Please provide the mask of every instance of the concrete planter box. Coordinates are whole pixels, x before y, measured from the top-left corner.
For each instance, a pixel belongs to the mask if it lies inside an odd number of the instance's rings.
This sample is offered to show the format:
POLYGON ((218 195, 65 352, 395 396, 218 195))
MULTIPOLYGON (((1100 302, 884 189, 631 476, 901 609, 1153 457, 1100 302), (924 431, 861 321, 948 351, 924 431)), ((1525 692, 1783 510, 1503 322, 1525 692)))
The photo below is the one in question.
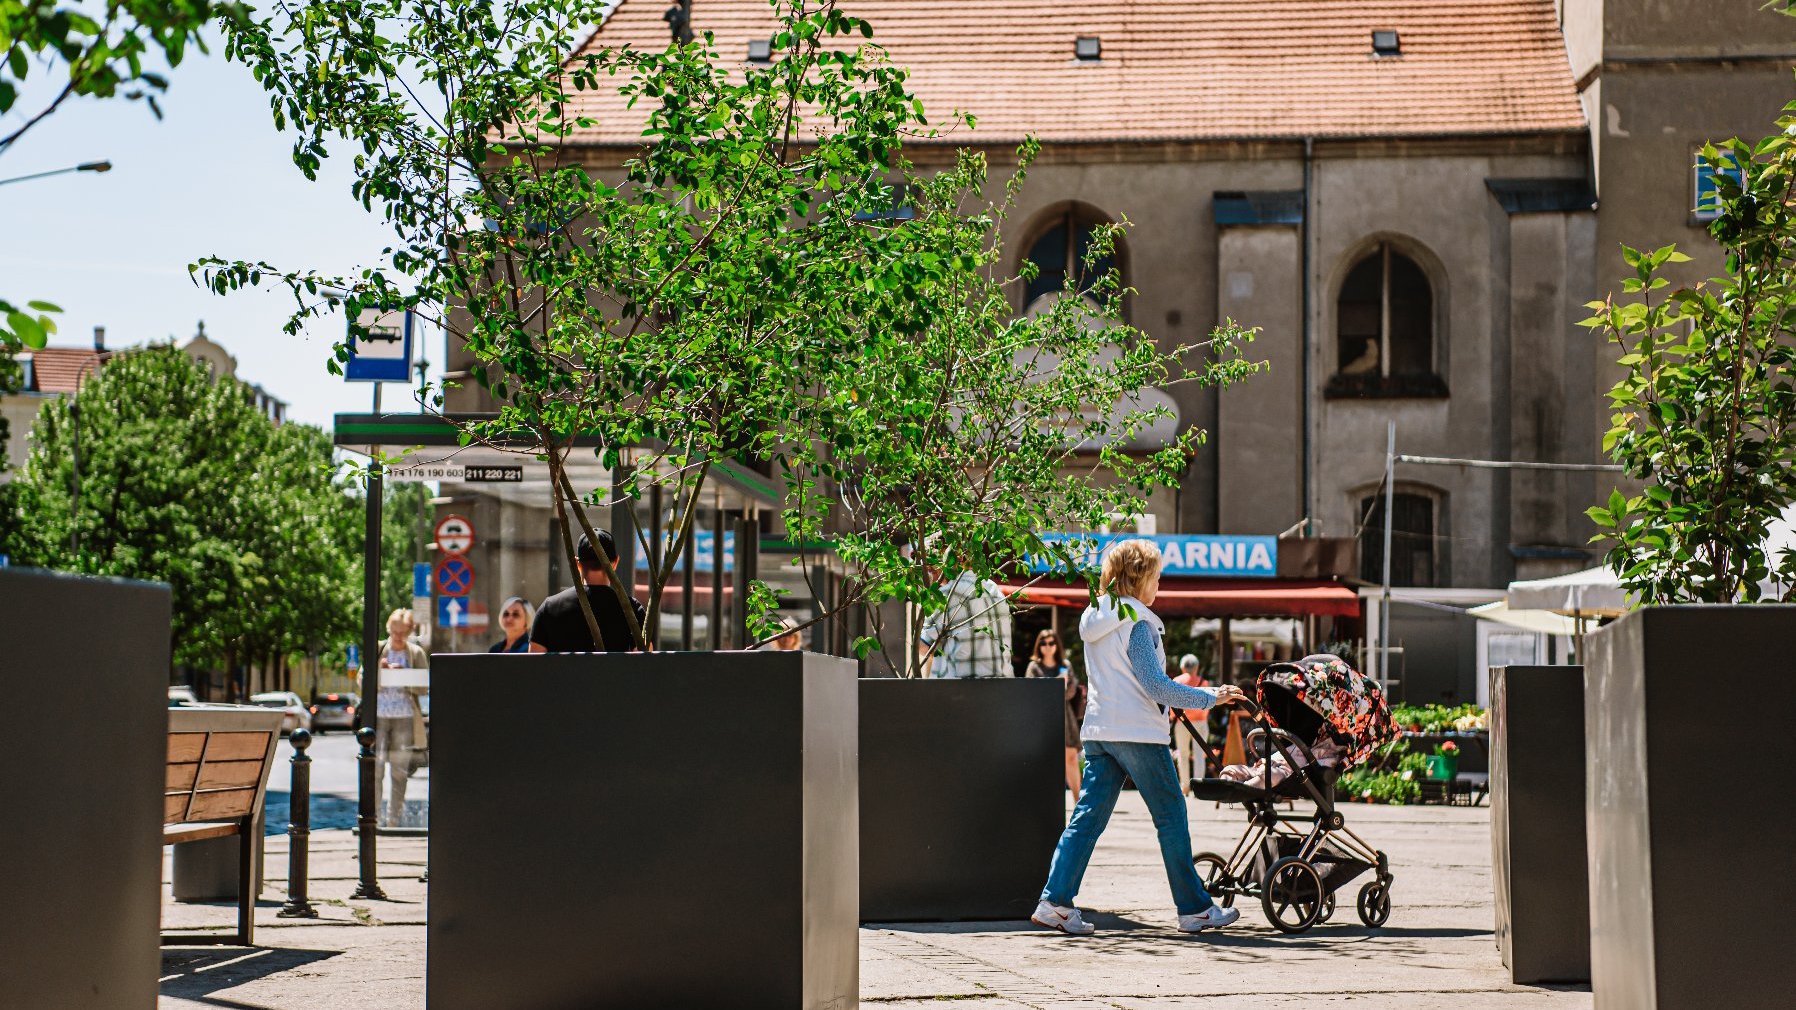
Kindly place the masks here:
POLYGON ((796 652, 438 656, 432 662, 432 816, 426 998, 433 1010, 693 1007, 842 1008, 858 1001, 856 703, 854 663, 796 652))
POLYGON ((0 796, 6 799, 0 818, 0 916, 0 1007, 89 1009, 154 1007, 158 998, 162 796, 167 749, 167 688, 170 658, 170 596, 167 586, 0 568, 0 608, 9 629, 6 659, 0 662, 0 694, 27 704, 0 734, 0 796))
POLYGON ((1027 919, 1035 905, 1065 819, 1062 706, 1064 685, 1057 679, 920 680, 868 678, 860 681, 861 920, 868 922, 1001 920, 1027 919))
POLYGON ((1585 811, 1584 669, 1573 666, 1508 666, 1490 670, 1491 820, 1497 944, 1515 983, 1586 982, 1590 980, 1590 936, 1585 811))
POLYGON ((1592 980, 1597 1010, 1783 1007, 1796 983, 1796 920, 1791 917, 1790 855, 1796 831, 1796 808, 1784 796, 1789 750, 1787 721, 1796 709, 1796 676, 1792 676, 1791 643, 1796 640, 1796 606, 1680 606, 1642 609, 1586 638, 1587 813, 1591 894, 1592 980), (1713 909, 1710 922, 1692 913, 1699 908, 1713 909))

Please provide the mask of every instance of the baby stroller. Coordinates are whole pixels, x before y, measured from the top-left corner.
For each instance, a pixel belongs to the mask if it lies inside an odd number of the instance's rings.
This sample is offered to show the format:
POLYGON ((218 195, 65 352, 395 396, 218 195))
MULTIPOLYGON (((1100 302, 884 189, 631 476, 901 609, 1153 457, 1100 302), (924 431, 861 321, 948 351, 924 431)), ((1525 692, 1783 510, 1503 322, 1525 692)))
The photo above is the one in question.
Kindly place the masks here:
MULTIPOLYGON (((1344 815, 1336 808, 1333 787, 1341 772, 1359 763, 1397 733, 1380 688, 1336 656, 1320 655, 1270 666, 1256 679, 1255 701, 1244 702, 1255 725, 1245 738, 1248 753, 1263 765, 1263 774, 1244 783, 1211 776, 1190 781, 1189 793, 1197 799, 1242 804, 1248 815, 1247 830, 1229 857, 1206 851, 1193 857, 1199 874, 1215 900, 1230 907, 1237 897, 1260 899, 1269 922, 1282 933, 1301 933, 1333 916, 1336 891, 1370 869, 1376 874, 1358 890, 1357 909, 1362 923, 1375 929, 1390 918, 1392 877, 1386 856, 1346 827, 1344 815), (1314 805, 1314 813, 1300 814, 1278 809, 1281 802, 1308 798, 1314 805), (1333 767, 1318 759, 1312 748, 1340 754, 1333 767), (1284 778, 1275 781, 1275 757, 1282 756, 1284 778)), ((1198 735, 1206 760, 1206 776, 1215 775, 1221 766, 1217 753, 1198 735)), ((1191 725, 1181 710, 1176 716, 1190 731, 1191 725)))

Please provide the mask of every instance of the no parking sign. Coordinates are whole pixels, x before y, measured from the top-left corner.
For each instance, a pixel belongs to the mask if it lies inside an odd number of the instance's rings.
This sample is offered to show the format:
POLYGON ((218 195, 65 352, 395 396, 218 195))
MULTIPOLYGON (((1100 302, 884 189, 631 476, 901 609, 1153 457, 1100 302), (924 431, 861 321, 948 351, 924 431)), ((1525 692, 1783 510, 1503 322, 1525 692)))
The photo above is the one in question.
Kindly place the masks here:
POLYGON ((436 587, 440 596, 451 597, 466 597, 471 591, 475 574, 472 565, 466 558, 459 555, 453 555, 438 563, 434 574, 436 587))

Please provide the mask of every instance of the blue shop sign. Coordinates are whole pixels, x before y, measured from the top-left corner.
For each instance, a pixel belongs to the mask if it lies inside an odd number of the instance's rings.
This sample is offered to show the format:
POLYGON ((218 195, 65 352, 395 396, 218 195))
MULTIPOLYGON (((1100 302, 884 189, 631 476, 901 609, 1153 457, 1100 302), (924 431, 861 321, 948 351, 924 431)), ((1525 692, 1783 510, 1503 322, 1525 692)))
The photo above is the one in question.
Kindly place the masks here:
MULTIPOLYGON (((715 537, 712 531, 694 530, 692 536, 694 572, 714 572, 717 561, 714 546, 715 537)), ((723 566, 725 571, 733 571, 734 565, 735 533, 726 533, 724 537, 724 549, 723 566)), ((650 562, 638 543, 635 560, 635 568, 640 571, 647 571, 650 562)), ((677 579, 680 569, 680 563, 676 562, 673 570, 677 579)))
MULTIPOLYGON (((1065 545, 1076 551, 1083 567, 1095 570, 1100 567, 1102 554, 1111 545, 1122 540, 1145 539, 1153 542, 1161 549, 1163 575, 1206 577, 1275 577, 1277 573, 1277 538, 1270 536, 1219 535, 1169 535, 1050 533, 1041 538, 1050 544, 1065 545)), ((1039 574, 1056 571, 1058 566, 1049 559, 1031 559, 1031 572, 1039 574)))

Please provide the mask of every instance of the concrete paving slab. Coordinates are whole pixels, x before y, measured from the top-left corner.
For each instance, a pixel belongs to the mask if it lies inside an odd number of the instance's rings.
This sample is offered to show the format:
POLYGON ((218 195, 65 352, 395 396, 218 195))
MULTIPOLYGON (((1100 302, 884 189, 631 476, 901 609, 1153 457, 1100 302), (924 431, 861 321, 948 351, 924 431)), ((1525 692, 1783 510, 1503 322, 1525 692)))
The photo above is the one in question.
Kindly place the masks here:
MULTIPOLYGON (((1150 821, 1136 794, 1126 792, 1093 861, 1078 903, 1100 930, 1093 938, 1073 938, 1037 929, 1028 923, 874 924, 860 930, 862 1003, 892 1010, 963 1004, 983 1010, 1152 1010, 1228 1008, 1357 1007, 1414 1010, 1589 1010, 1588 990, 1510 986, 1494 945, 1487 809, 1346 806, 1347 824, 1389 855, 1395 875, 1392 920, 1378 931, 1361 927, 1351 907, 1358 881, 1348 887, 1334 921, 1299 937, 1280 934, 1269 926, 1256 902, 1244 906, 1242 920, 1234 928, 1193 937, 1179 933, 1150 821)), ((352 832, 326 829, 313 835, 311 892, 320 920, 279 919, 275 914, 285 897, 287 838, 268 837, 265 898, 257 911, 259 949, 174 948, 165 952, 162 1008, 333 1008, 415 1010, 423 1006, 428 885, 418 880, 426 865, 427 841, 412 837, 381 838, 381 880, 393 901, 355 901, 357 844, 352 832)), ((1228 852, 1245 827, 1238 809, 1190 804, 1196 846, 1228 852)), ((164 926, 187 926, 206 919, 228 929, 229 905, 185 906, 164 896, 164 926)))

